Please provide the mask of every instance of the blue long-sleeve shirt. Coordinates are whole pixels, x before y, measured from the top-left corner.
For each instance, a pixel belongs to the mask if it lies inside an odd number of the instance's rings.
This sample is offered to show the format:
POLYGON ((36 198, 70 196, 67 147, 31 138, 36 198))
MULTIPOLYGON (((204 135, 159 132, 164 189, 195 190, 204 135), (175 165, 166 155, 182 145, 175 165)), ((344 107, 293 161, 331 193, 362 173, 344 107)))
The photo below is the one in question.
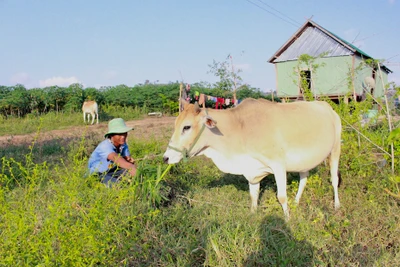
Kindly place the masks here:
POLYGON ((122 157, 126 156, 130 156, 128 145, 126 143, 122 145, 117 149, 112 143, 110 139, 106 139, 100 143, 92 153, 89 159, 88 166, 90 174, 99 172, 101 173, 106 171, 114 166, 114 162, 107 159, 108 155, 114 152, 118 154, 122 157))

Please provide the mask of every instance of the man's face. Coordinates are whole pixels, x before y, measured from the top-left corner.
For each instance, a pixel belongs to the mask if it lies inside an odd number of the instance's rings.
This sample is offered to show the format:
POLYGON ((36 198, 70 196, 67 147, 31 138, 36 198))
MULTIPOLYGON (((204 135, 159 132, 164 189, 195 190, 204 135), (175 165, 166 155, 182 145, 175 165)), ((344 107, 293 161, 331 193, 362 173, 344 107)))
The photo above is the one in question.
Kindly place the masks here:
POLYGON ((117 147, 121 146, 122 145, 126 142, 126 140, 128 133, 117 133, 119 134, 114 134, 111 138, 112 143, 117 147))

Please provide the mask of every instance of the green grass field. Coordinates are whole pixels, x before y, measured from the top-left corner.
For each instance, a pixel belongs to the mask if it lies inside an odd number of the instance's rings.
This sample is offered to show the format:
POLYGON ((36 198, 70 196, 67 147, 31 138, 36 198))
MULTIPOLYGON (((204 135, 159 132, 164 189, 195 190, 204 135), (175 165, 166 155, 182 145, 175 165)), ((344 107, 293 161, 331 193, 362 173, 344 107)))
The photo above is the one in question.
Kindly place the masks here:
MULTIPOLYGON (((291 212, 290 220, 285 222, 281 207, 276 198, 276 185, 272 174, 263 180, 258 213, 250 214, 250 200, 247 182, 244 177, 221 173, 207 158, 197 157, 173 166, 163 178, 160 174, 169 167, 162 163, 161 155, 165 149, 173 129, 171 125, 164 128, 161 135, 129 136, 128 141, 132 154, 137 158, 145 158, 147 154, 157 156, 139 161, 138 174, 134 181, 125 181, 112 188, 107 188, 92 177, 84 178, 88 156, 103 136, 98 135, 87 138, 78 137, 65 144, 55 141, 30 145, 1 147, 0 199, 0 266, 400 266, 400 199, 389 195, 385 190, 389 190, 395 194, 399 193, 399 169, 397 165, 395 174, 391 174, 390 163, 382 167, 374 156, 375 147, 345 127, 340 168, 344 184, 338 189, 342 207, 336 212, 333 207, 333 190, 330 184, 329 170, 323 163, 311 174, 300 204, 293 204, 298 184, 298 174, 288 175, 288 194, 291 212)), ((55 123, 53 118, 41 118, 41 132, 56 128, 68 130, 68 125, 82 125, 81 114, 59 114, 55 123)), ((1 133, 23 134, 38 131, 32 117, 18 120, 2 121, 1 133), (11 127, 19 124, 28 126, 11 127)), ((386 129, 365 129, 371 132, 370 139, 381 140, 386 129)), ((137 114, 127 119, 141 118, 137 114)))
MULTIPOLYGON (((28 134, 37 132, 39 128, 43 132, 52 130, 67 129, 72 126, 79 126, 83 125, 83 118, 82 113, 60 112, 51 112, 44 115, 29 114, 23 118, 15 118, 11 117, 7 119, 0 116, 0 136, 7 135, 28 134)), ((143 117, 147 113, 147 109, 137 109, 129 107, 123 107, 103 106, 99 113, 99 117, 100 121, 107 121, 113 118, 120 117, 126 120, 138 119, 143 117)))

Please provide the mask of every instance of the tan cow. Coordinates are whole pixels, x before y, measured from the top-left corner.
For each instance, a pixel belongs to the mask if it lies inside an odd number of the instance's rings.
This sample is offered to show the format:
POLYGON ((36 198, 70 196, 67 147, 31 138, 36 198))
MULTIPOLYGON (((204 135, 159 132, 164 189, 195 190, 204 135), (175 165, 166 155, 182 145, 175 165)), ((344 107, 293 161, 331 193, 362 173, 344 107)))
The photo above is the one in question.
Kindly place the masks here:
POLYGON ((86 124, 86 116, 87 114, 88 123, 90 120, 90 115, 92 118, 92 125, 94 122, 95 117, 98 125, 98 105, 96 101, 85 101, 83 104, 82 108, 84 121, 86 124))
POLYGON ((235 108, 224 110, 200 109, 198 105, 185 103, 184 110, 176 119, 174 132, 164 155, 164 162, 171 164, 177 163, 184 159, 199 155, 204 155, 212 159, 220 170, 227 173, 242 175, 248 180, 251 200, 251 210, 256 211, 259 194, 260 182, 266 175, 273 173, 277 184, 277 196, 287 220, 289 216, 286 188, 287 184, 287 172, 300 172, 300 181, 298 191, 295 200, 299 202, 307 181, 308 171, 317 166, 329 156, 331 179, 334 191, 335 208, 339 208, 338 186, 339 182, 338 170, 341 140, 341 119, 328 103, 316 101, 311 102, 275 103, 265 100, 246 99, 235 108))

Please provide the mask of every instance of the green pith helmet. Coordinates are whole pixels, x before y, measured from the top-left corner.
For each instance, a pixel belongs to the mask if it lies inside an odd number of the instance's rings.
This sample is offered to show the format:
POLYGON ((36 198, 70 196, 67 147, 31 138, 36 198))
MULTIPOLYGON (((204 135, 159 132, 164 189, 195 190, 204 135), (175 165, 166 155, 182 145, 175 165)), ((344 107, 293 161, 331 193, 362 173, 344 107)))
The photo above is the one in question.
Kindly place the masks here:
POLYGON ((134 129, 135 128, 128 127, 125 122, 122 118, 116 118, 109 121, 108 126, 108 131, 105 135, 105 139, 106 138, 111 134, 116 134, 125 133, 134 129))

